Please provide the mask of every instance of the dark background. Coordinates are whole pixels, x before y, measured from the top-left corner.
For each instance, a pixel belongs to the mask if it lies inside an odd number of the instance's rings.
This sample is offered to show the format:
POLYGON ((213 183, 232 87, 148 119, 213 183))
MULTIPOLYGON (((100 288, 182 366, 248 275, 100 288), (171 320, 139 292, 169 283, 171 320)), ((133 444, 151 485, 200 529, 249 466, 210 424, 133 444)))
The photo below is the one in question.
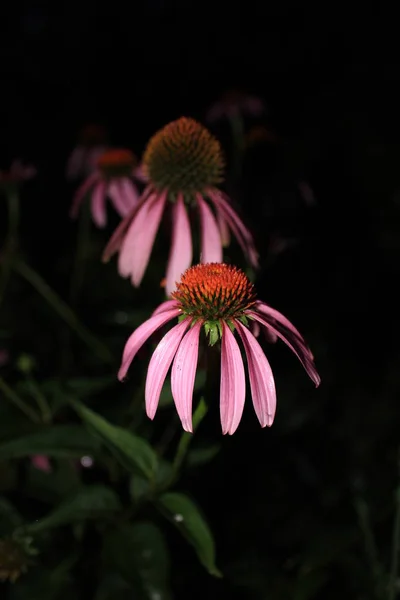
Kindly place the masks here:
MULTIPOLYGON (((278 389, 278 414, 272 430, 260 431, 249 407, 235 437, 223 439, 221 452, 210 465, 186 476, 181 486, 198 499, 215 532, 222 582, 207 576, 188 553, 186 545, 172 535, 174 583, 177 597, 270 598, 376 598, 371 570, 357 508, 362 500, 369 508, 383 570, 388 570, 394 509, 393 493, 398 483, 397 453, 399 424, 398 395, 399 374, 398 311, 400 172, 399 116, 400 67, 396 18, 388 13, 364 7, 288 2, 198 3, 155 0, 128 5, 114 1, 101 10, 96 2, 18 3, 5 11, 2 27, 0 154, 4 165, 17 156, 35 164, 40 172, 35 187, 40 199, 25 208, 27 248, 35 241, 37 268, 48 272, 58 259, 55 235, 60 254, 68 247, 70 230, 65 221, 72 190, 64 181, 64 165, 80 127, 88 122, 103 122, 115 144, 131 147, 139 154, 155 129, 182 115, 203 119, 209 105, 227 88, 240 88, 263 98, 269 110, 260 121, 272 129, 283 143, 265 144, 246 158, 243 179, 235 197, 252 226, 261 249, 261 271, 256 282, 260 297, 286 314, 304 333, 313 350, 323 383, 316 391, 286 347, 271 348, 271 358, 278 389), (267 252, 270 236, 275 232, 296 237, 300 243, 270 263, 267 252), (317 206, 307 210, 298 195, 296 181, 309 181, 317 199, 317 206)), ((204 425, 203 435, 215 441, 219 437, 217 426, 204 425)), ((228 140, 222 125, 214 130, 228 140)))

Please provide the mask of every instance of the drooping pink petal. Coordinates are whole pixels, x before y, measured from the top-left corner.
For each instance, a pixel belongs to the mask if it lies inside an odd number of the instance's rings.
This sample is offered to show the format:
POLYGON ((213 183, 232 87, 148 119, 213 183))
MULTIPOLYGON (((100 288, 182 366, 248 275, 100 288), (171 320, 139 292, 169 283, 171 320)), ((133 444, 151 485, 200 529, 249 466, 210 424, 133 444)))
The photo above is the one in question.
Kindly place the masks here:
POLYGON ((189 331, 182 340, 176 353, 172 368, 171 377, 171 385, 172 393, 177 411, 182 423, 183 429, 189 432, 193 432, 192 421, 192 408, 193 392, 197 365, 199 345, 199 336, 202 324, 198 321, 189 331))
POLYGON ((101 176, 99 172, 95 172, 87 178, 75 193, 70 211, 70 217, 74 219, 78 214, 80 206, 85 197, 89 192, 96 182, 100 180, 101 176))
POLYGON ((141 164, 134 168, 132 175, 138 180, 143 183, 147 183, 149 179, 142 164, 141 164))
POLYGON ((49 458, 45 455, 33 455, 31 458, 31 462, 33 466, 37 469, 42 471, 46 473, 50 473, 52 470, 51 464, 49 458))
POLYGON ((69 180, 77 179, 82 172, 84 163, 85 163, 87 150, 82 146, 77 146, 72 152, 68 159, 66 169, 66 178, 69 180))
POLYGON ((157 346, 150 360, 146 381, 145 394, 146 412, 149 418, 153 419, 157 409, 160 395, 166 376, 183 336, 191 322, 191 319, 184 319, 170 330, 161 340, 157 346))
POLYGON ((138 203, 124 218, 116 229, 108 242, 106 247, 104 250, 102 258, 103 262, 107 262, 111 257, 115 253, 119 250, 127 232, 132 223, 135 218, 137 213, 145 203, 154 201, 153 200, 157 197, 152 186, 147 186, 142 194, 138 203))
POLYGON ((241 419, 244 407, 245 395, 245 376, 243 363, 239 347, 229 327, 223 321, 222 328, 223 326, 221 349, 221 368, 220 391, 220 415, 223 434, 233 434, 237 428, 241 419))
POLYGON ((128 177, 122 177, 112 180, 109 185, 108 192, 117 212, 124 218, 131 210, 134 207, 138 204, 139 194, 135 187, 128 177))
POLYGON ((170 299, 160 304, 155 310, 152 314, 152 316, 154 316, 161 313, 171 309, 174 308, 179 308, 179 302, 173 299, 170 299))
POLYGON ((218 228, 216 220, 211 210, 200 194, 196 194, 196 198, 200 214, 201 228, 201 263, 209 263, 222 262, 223 258, 222 244, 221 239, 220 232, 218 228))
POLYGON ((260 301, 255 302, 254 309, 263 314, 268 321, 272 318, 271 324, 278 329, 282 326, 283 335, 286 335, 286 337, 290 338, 292 334, 298 338, 308 351, 312 359, 313 357, 311 351, 306 344, 304 338, 294 325, 281 313, 275 309, 271 307, 265 303, 260 301))
POLYGON ((244 346, 247 360, 252 398, 255 411, 259 421, 262 427, 271 426, 274 419, 276 408, 276 393, 274 379, 272 371, 268 361, 259 343, 248 329, 236 320, 236 325, 244 346))
POLYGON ((230 243, 230 233, 228 225, 226 221, 219 210, 216 211, 217 216, 217 220, 222 244, 223 247, 228 247, 230 243))
POLYGON ((106 189, 107 185, 105 181, 101 180, 95 185, 92 193, 91 202, 91 207, 92 217, 94 222, 98 227, 103 228, 106 224, 107 219, 106 210, 106 189))
POLYGON ((237 239, 243 251, 247 257, 250 263, 254 268, 258 268, 258 254, 254 244, 253 236, 244 224, 236 212, 231 206, 228 200, 224 198, 223 194, 218 190, 211 188, 207 190, 207 195, 214 204, 217 211, 219 211, 228 224, 231 230, 237 239))
POLYGON ((309 376, 318 388, 321 381, 321 379, 316 369, 311 355, 305 343, 300 341, 297 337, 293 336, 289 339, 284 335, 275 327, 262 315, 256 312, 248 310, 250 311, 246 311, 248 315, 256 320, 269 329, 276 335, 285 342, 288 346, 296 355, 302 364, 309 376))
POLYGON ((168 297, 174 290, 176 286, 176 282, 179 281, 182 274, 192 263, 192 243, 189 218, 187 213, 182 195, 179 195, 173 209, 173 227, 171 247, 168 262, 166 277, 166 293, 168 297))
POLYGON ((165 206, 167 196, 166 192, 161 192, 160 195, 141 205, 140 209, 136 213, 134 218, 122 242, 118 263, 118 270, 121 276, 126 277, 130 275, 132 283, 135 287, 139 286, 147 266, 151 252, 165 206))
POLYGON ((118 374, 118 379, 121 380, 124 378, 133 359, 140 348, 153 333, 167 322, 180 314, 179 309, 172 309, 151 317, 135 330, 128 339, 123 352, 122 361, 118 374))

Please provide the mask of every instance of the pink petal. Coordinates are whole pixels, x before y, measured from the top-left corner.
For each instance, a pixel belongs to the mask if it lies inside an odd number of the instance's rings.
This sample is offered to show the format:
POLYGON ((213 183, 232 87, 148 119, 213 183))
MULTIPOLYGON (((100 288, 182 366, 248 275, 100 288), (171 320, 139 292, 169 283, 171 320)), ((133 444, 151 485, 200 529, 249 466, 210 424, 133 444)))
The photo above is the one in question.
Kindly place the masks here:
POLYGON ((44 455, 35 455, 31 457, 31 462, 33 466, 37 469, 47 473, 51 472, 52 470, 50 461, 48 457, 44 455))
POLYGON ((140 348, 153 333, 167 322, 180 314, 180 309, 171 309, 155 316, 153 316, 137 328, 129 338, 125 346, 123 353, 121 366, 118 373, 118 379, 123 380, 134 357, 140 348))
POLYGON ((133 176, 141 182, 143 183, 147 183, 149 179, 142 164, 139 164, 133 171, 133 176))
POLYGON ((75 179, 79 177, 83 169, 85 163, 86 155, 87 150, 81 146, 77 146, 72 152, 68 160, 66 168, 66 178, 70 180, 75 179))
POLYGON ((189 432, 193 432, 192 421, 192 408, 193 392, 197 365, 199 345, 199 336, 202 324, 198 321, 189 331, 185 336, 180 344, 176 354, 172 368, 171 379, 171 388, 177 411, 182 423, 183 429, 189 432))
POLYGON ((138 212, 146 202, 150 202, 156 198, 154 190, 150 185, 144 191, 136 207, 132 208, 131 210, 121 222, 112 235, 104 251, 102 258, 103 262, 107 262, 113 254, 117 252, 120 248, 127 232, 138 212))
POLYGON ((136 189, 130 180, 126 176, 112 180, 109 185, 108 193, 112 201, 117 212, 124 218, 131 210, 134 207, 138 204, 139 195, 136 189))
POLYGON ((217 219, 222 245, 224 247, 228 247, 230 243, 230 233, 228 225, 226 221, 219 210, 217 210, 217 219))
POLYGON ((255 305, 255 309, 259 312, 265 315, 268 321, 268 317, 272 317, 273 320, 272 325, 275 326, 280 324, 285 328, 289 330, 286 334, 286 337, 290 337, 290 333, 298 337, 300 342, 304 344, 310 355, 312 359, 313 357, 311 351, 306 345, 303 337, 294 325, 281 313, 275 309, 274 309, 265 303, 260 301, 256 301, 255 305))
POLYGON ((94 222, 98 227, 103 228, 106 224, 107 219, 106 210, 106 206, 105 202, 106 198, 106 182, 101 180, 95 186, 92 193, 91 204, 92 217, 94 222))
POLYGON ((171 309, 174 308, 179 308, 179 304, 177 300, 172 299, 164 302, 158 306, 152 314, 152 316, 154 316, 161 313, 171 309))
POLYGON ((304 342, 293 336, 290 340, 270 323, 266 318, 253 311, 246 311, 249 316, 252 317, 267 328, 272 330, 272 332, 285 342, 288 346, 295 354, 301 362, 307 373, 317 387, 320 385, 321 379, 314 365, 310 352, 304 342))
POLYGON ((274 379, 272 371, 268 361, 259 343, 248 329, 237 321, 235 323, 244 346, 246 354, 248 367, 252 398, 255 411, 259 421, 262 427, 271 426, 274 419, 276 408, 276 393, 274 379))
POLYGON ((175 326, 163 337, 153 353, 149 364, 146 382, 145 392, 146 412, 149 418, 153 419, 158 406, 159 399, 166 376, 183 336, 187 329, 190 323, 190 319, 185 319, 175 326))
POLYGON ((220 414, 223 434, 228 433, 232 435, 237 428, 241 419, 244 407, 245 395, 245 376, 243 363, 239 347, 229 327, 223 322, 222 326, 223 328, 221 348, 221 369, 220 392, 220 414))
POLYGON ((179 195, 173 209, 173 224, 172 243, 168 263, 166 277, 166 293, 169 297, 176 287, 176 282, 180 280, 182 273, 192 264, 192 243, 189 219, 184 203, 183 196, 179 195))
POLYGON ((126 277, 130 275, 132 283, 135 287, 139 286, 147 266, 156 235, 164 209, 167 196, 166 192, 162 192, 153 199, 151 198, 146 202, 140 206, 122 242, 118 264, 118 269, 121 276, 126 277))
POLYGON ((220 232, 218 228, 216 220, 211 210, 200 194, 196 194, 196 198, 200 214, 201 226, 201 257, 200 261, 203 263, 215 263, 222 262, 223 258, 222 244, 221 239, 220 232))
POLYGON ((70 212, 70 218, 76 218, 78 214, 80 206, 85 197, 89 192, 91 188, 95 185, 95 183, 101 179, 100 173, 96 172, 89 176, 78 189, 73 198, 72 206, 70 212))
POLYGON ((222 192, 212 189, 207 189, 207 195, 214 204, 215 204, 217 211, 220 211, 242 248, 250 263, 254 268, 258 268, 258 254, 255 247, 253 237, 236 212, 231 206, 229 202, 223 197, 222 192))

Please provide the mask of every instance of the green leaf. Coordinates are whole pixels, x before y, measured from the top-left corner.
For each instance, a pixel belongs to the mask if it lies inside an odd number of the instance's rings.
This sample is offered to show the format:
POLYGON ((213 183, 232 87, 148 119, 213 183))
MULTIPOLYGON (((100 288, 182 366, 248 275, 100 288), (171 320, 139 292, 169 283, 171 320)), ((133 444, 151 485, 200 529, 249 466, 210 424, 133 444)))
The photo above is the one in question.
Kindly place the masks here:
POLYGON ((139 502, 147 497, 151 497, 156 493, 157 489, 165 488, 167 482, 170 481, 173 473, 173 469, 171 464, 162 458, 158 463, 158 467, 153 480, 149 480, 138 474, 133 475, 130 482, 130 493, 132 498, 135 502, 139 502))
POLYGON ((44 454, 50 457, 59 458, 71 458, 80 457, 87 454, 91 455, 99 452, 99 444, 87 435, 87 431, 80 425, 61 425, 57 426, 46 427, 40 430, 6 442, 0 445, 0 459, 18 458, 35 454, 44 454))
POLYGON ((33 533, 57 527, 63 525, 91 519, 105 518, 120 510, 121 506, 118 498, 114 491, 107 487, 102 485, 94 485, 92 486, 83 486, 72 495, 65 500, 47 516, 33 523, 27 527, 28 532, 33 533))
POLYGON ((22 517, 14 507, 7 499, 0 495, 0 537, 7 535, 13 532, 17 527, 21 525, 22 521, 22 517))
POLYGON ((107 566, 117 572, 128 582, 142 598, 150 600, 154 598, 165 600, 171 598, 169 587, 169 560, 168 551, 163 537, 158 527, 149 521, 132 524, 125 524, 117 529, 113 529, 104 539, 103 557, 107 566))
POLYGON ((186 460, 186 464, 189 468, 203 465, 211 461, 219 452, 221 448, 221 444, 212 444, 212 445, 204 447, 193 449, 188 452, 186 460))
POLYGON ((210 574, 219 577, 223 576, 215 565, 215 546, 212 534, 207 524, 195 503, 184 494, 172 492, 168 492, 160 496, 156 505, 159 509, 177 528, 194 548, 201 562, 210 574))
POLYGON ((103 443, 112 451, 122 464, 130 470, 135 470, 151 480, 154 476, 157 468, 157 456, 151 447, 145 440, 123 428, 112 425, 102 417, 75 400, 72 405, 84 421, 90 426, 89 430, 102 440, 103 443))

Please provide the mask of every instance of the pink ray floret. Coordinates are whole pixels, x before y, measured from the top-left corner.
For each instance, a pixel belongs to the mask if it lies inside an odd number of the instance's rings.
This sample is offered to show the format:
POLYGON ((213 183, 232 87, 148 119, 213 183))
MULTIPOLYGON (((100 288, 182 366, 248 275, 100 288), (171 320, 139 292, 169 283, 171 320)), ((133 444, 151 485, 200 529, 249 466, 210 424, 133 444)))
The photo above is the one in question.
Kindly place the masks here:
POLYGON ((172 298, 163 303, 154 311, 152 316, 134 331, 126 343, 118 376, 120 380, 124 379, 133 360, 138 351, 154 332, 179 316, 179 322, 162 337, 151 358, 146 379, 145 394, 146 411, 149 418, 154 419, 163 385, 171 368, 171 387, 173 399, 184 430, 192 432, 192 408, 194 387, 202 329, 208 335, 210 345, 220 342, 221 348, 220 398, 220 416, 223 434, 233 434, 239 425, 245 404, 246 382, 243 354, 246 359, 251 394, 255 413, 262 427, 271 426, 274 420, 276 409, 276 392, 273 374, 265 353, 254 334, 254 325, 266 331, 273 340, 280 337, 296 355, 316 386, 320 385, 320 377, 315 366, 313 356, 301 334, 287 318, 275 309, 256 299, 253 286, 243 272, 233 266, 222 263, 207 263, 191 267, 183 275, 172 298))
POLYGON ((121 217, 125 217, 130 211, 138 205, 140 195, 135 180, 142 180, 142 169, 135 166, 135 156, 128 150, 122 149, 106 150, 96 156, 96 166, 77 190, 74 196, 70 214, 71 218, 76 218, 83 202, 86 198, 90 199, 91 212, 93 221, 99 229, 105 227, 107 222, 106 201, 108 197, 116 211, 121 217))

